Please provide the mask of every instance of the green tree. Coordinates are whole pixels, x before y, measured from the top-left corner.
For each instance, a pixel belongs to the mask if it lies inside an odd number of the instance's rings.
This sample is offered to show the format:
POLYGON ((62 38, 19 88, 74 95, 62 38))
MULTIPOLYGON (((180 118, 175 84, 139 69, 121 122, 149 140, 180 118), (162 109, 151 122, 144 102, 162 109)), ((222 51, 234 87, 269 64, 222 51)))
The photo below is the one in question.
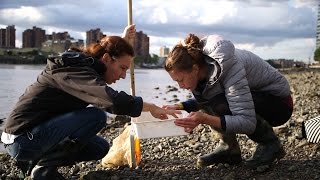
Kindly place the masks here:
POLYGON ((151 62, 149 63, 157 64, 159 60, 159 56, 155 54, 152 54, 152 55, 150 59, 151 62))
POLYGON ((317 48, 314 54, 314 60, 320 62, 320 47, 318 48, 317 48))
POLYGON ((141 65, 143 62, 143 58, 140 56, 135 56, 134 59, 134 64, 139 65, 141 65))

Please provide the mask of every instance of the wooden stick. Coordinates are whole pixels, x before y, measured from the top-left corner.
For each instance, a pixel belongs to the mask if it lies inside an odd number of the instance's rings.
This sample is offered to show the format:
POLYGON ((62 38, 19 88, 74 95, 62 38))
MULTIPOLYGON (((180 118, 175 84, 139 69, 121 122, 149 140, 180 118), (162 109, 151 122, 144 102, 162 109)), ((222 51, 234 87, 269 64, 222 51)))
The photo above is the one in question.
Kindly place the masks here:
MULTIPOLYGON (((131 86, 130 91, 131 89, 131 95, 134 96, 135 96, 135 86, 134 71, 134 60, 133 60, 130 65, 130 72, 131 82, 131 86)), ((132 23, 132 0, 128 0, 128 25, 131 25, 132 23)), ((131 45, 134 46, 134 40, 131 39, 130 42, 131 45)))

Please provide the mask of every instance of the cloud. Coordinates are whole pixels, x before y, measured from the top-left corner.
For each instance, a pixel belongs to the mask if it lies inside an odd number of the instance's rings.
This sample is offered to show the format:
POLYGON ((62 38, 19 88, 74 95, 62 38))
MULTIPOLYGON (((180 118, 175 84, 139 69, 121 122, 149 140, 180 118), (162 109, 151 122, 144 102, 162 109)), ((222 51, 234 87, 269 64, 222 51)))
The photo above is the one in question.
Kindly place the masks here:
MULTIPOLYGON (((278 48, 269 48, 277 46, 284 46, 285 42, 298 43, 302 44, 310 39, 314 39, 316 35, 317 9, 318 0, 208 0, 151 0, 133 1, 132 7, 133 9, 133 22, 136 26, 138 31, 142 31, 150 36, 150 48, 153 53, 159 53, 158 49, 162 44, 171 47, 175 44, 177 39, 183 39, 189 32, 201 36, 212 34, 219 34, 231 40, 235 43, 253 50, 253 51, 266 48, 273 50, 278 48)), ((56 0, 21 0, 17 1, 7 0, 1 0, 0 9, 0 21, 2 25, 16 25, 17 31, 17 36, 21 37, 22 31, 33 26, 41 27, 48 32, 56 31, 68 31, 71 36, 80 39, 84 39, 84 32, 94 28, 100 28, 104 33, 119 35, 127 24, 127 1, 97 0, 80 0, 76 1, 56 0)), ((304 52, 305 58, 309 57, 310 52, 304 52)), ((288 43, 287 46, 294 48, 293 44, 288 43)))
POLYGON ((11 8, 7 9, 4 9, 0 11, 0 17, 4 17, 8 20, 4 20, 8 22, 9 22, 10 19, 13 22, 11 23, 18 22, 27 22, 31 23, 36 24, 41 21, 44 17, 40 11, 37 8, 28 6, 22 6, 16 9, 11 8))

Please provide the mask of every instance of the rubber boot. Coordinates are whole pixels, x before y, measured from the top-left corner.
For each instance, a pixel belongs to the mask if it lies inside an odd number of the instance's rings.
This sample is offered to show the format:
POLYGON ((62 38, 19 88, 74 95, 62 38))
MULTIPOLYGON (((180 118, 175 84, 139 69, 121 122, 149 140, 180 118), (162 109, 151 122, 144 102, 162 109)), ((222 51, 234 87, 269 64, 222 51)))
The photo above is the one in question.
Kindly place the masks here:
POLYGON ((258 143, 258 144, 254 153, 251 158, 248 159, 245 163, 245 165, 251 168, 256 168, 260 166, 270 166, 273 162, 274 160, 283 158, 285 156, 285 152, 278 137, 275 134, 272 127, 270 126, 268 122, 258 115, 257 116, 257 123, 256 128, 254 133, 248 136, 250 139, 258 143))
POLYGON ((197 161, 197 165, 198 167, 202 167, 214 164, 225 163, 232 165, 241 163, 242 160, 241 155, 241 151, 238 143, 235 134, 226 135, 226 134, 219 132, 220 140, 219 144, 213 152, 199 157, 197 161))
POLYGON ((65 178, 57 171, 57 167, 55 166, 41 166, 37 165, 32 169, 31 174, 31 179, 36 180, 65 180, 65 178))
POLYGON ((54 148, 45 154, 38 162, 36 166, 32 169, 30 177, 35 180, 61 180, 65 179, 57 170, 57 168, 61 166, 65 166, 74 165, 75 161, 72 160, 75 153, 81 149, 80 144, 73 140, 67 139, 60 143, 54 148))
POLYGON ((37 161, 18 161, 17 160, 16 165, 22 172, 23 176, 23 178, 26 178, 28 175, 29 177, 32 170, 35 166, 37 163, 37 161))

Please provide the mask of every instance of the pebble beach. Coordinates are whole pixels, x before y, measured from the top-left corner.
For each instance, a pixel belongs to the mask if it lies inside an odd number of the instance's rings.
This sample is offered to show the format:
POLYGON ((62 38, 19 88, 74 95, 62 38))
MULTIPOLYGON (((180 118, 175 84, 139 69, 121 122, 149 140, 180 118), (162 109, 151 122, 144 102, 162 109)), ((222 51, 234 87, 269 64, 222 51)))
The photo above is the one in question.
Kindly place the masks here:
MULTIPOLYGON (((227 164, 221 164, 200 168, 196 166, 197 157, 212 152, 219 141, 213 134, 208 126, 204 125, 198 126, 191 135, 183 136, 146 139, 141 140, 141 162, 138 168, 133 169, 126 166, 107 169, 101 166, 101 160, 97 161, 82 162, 72 166, 58 168, 66 179, 102 180, 107 179, 115 180, 126 179, 168 179, 172 180, 189 179, 219 179, 224 180, 243 179, 320 179, 320 149, 319 144, 308 143, 302 136, 301 131, 301 125, 305 121, 320 115, 320 69, 297 69, 293 70, 282 71, 290 84, 294 102, 294 111, 292 117, 286 124, 273 128, 280 139, 286 151, 285 157, 279 161, 275 162, 271 167, 260 167, 256 169, 250 169, 241 164, 231 166, 227 164)), ((6 180, 21 179, 21 172, 16 166, 14 160, 3 151, 0 155, 0 180, 6 180)), ((108 119, 107 125, 99 134, 107 139, 112 143, 112 140, 118 136, 127 121, 119 121, 118 117, 108 119)), ((244 135, 237 135, 241 150, 243 160, 248 159, 254 151, 256 144, 244 135)), ((166 89, 159 89, 159 87, 154 87, 154 91, 159 91, 159 95, 155 98, 167 99, 168 104, 180 100, 177 99, 179 91, 175 88, 167 85, 166 89)))

